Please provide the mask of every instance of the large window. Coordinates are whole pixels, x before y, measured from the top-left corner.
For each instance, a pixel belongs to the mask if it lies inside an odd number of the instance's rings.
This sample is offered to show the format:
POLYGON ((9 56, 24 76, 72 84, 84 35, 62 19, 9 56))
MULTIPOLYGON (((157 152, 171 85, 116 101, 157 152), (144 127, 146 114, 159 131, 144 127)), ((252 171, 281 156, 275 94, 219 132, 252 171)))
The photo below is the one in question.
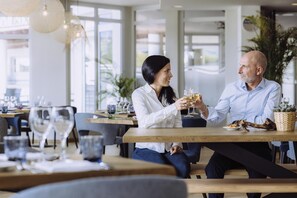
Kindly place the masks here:
MULTIPOLYGON (((166 39, 165 34, 165 18, 161 10, 135 10, 135 17, 134 21, 135 27, 136 51, 135 61, 136 63, 136 75, 138 80, 142 79, 141 72, 141 67, 144 60, 147 56, 155 54, 165 55, 165 43, 166 39)), ((143 84, 140 81, 139 84, 143 84)))
POLYGON ((30 62, 29 55, 28 36, 29 22, 28 18, 22 17, 8 17, 0 16, 0 99, 4 99, 4 96, 16 96, 17 100, 18 101, 26 105, 29 104, 29 70, 30 62))
POLYGON ((78 40, 72 44, 71 49, 71 99, 72 105, 77 106, 79 111, 93 112, 97 109, 106 109, 106 97, 103 93, 107 90, 111 90, 113 85, 109 84, 111 80, 106 73, 110 73, 114 76, 120 73, 122 65, 121 51, 122 27, 122 10, 113 8, 103 8, 94 6, 93 7, 72 5, 72 9, 75 15, 76 13, 81 20, 88 37, 84 40, 78 40))
POLYGON ((224 22, 219 19, 224 20, 224 12, 220 11, 184 11, 184 57, 185 89, 191 88, 198 92, 201 92, 207 105, 215 105, 223 88, 225 75, 224 74, 224 62, 223 58, 224 50, 224 22), (209 90, 217 90, 213 92, 209 90))

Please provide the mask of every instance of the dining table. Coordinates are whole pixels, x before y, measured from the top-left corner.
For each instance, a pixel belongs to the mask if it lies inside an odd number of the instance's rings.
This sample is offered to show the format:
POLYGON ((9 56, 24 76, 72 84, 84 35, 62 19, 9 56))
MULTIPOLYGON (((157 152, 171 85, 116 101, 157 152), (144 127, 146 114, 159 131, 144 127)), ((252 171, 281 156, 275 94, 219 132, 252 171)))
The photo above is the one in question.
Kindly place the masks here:
MULTIPOLYGON (((25 170, 21 171, 15 170, 6 172, 0 171, 0 190, 11 191, 19 191, 27 188, 34 187, 39 185, 57 182, 68 181, 76 179, 95 177, 119 176, 128 175, 168 175, 175 176, 176 174, 175 170, 172 166, 153 163, 137 160, 129 159, 117 156, 110 156, 104 155, 102 159, 104 163, 111 167, 108 169, 97 170, 83 171, 78 171, 52 172, 46 172, 38 171, 31 169, 35 171, 25 170)), ((69 157, 73 160, 81 161, 83 156, 75 154, 69 157)))
MULTIPOLYGON (((148 129, 144 128, 131 128, 123 135, 123 142, 129 143, 144 142, 198 142, 212 150, 217 152, 244 165, 245 166, 253 169, 271 178, 297 178, 297 173, 296 173, 274 163, 248 151, 237 144, 243 142, 260 142, 283 141, 292 141, 294 145, 295 157, 297 153, 297 129, 291 132, 273 131, 268 131, 259 129, 251 128, 249 132, 240 129, 238 130, 229 130, 219 127, 206 127, 199 128, 152 128, 148 129)), ((292 196, 297 198, 297 193, 292 196)), ((288 197, 288 195, 283 195, 282 197, 288 197)))

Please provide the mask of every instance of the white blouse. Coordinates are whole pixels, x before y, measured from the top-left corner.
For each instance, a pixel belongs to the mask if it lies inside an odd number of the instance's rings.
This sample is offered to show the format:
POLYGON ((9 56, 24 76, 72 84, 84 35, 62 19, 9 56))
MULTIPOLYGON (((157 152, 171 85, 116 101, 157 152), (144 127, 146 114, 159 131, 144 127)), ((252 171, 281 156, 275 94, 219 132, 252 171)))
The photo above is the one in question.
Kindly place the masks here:
MULTIPOLYGON (((135 90, 132 94, 132 99, 133 105, 136 115, 138 122, 138 127, 141 128, 182 128, 181 116, 180 112, 176 109, 175 104, 169 105, 165 100, 165 99, 160 102, 154 90, 147 84, 135 90)), ((155 151, 160 153, 164 153, 165 151, 169 151, 172 146, 177 145, 182 146, 181 143, 158 143, 149 142, 145 143, 136 143, 136 148, 147 148, 155 151)))

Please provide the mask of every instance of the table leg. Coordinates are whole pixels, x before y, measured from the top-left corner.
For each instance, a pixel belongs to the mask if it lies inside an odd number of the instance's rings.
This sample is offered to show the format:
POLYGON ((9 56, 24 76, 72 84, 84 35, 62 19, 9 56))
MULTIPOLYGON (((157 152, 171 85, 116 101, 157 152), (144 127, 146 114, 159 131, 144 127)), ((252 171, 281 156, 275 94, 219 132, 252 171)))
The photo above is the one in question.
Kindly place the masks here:
POLYGON ((255 170, 269 177, 274 178, 297 178, 297 174, 289 170, 259 156, 235 144, 231 143, 203 143, 204 145, 213 150, 229 158, 255 170))

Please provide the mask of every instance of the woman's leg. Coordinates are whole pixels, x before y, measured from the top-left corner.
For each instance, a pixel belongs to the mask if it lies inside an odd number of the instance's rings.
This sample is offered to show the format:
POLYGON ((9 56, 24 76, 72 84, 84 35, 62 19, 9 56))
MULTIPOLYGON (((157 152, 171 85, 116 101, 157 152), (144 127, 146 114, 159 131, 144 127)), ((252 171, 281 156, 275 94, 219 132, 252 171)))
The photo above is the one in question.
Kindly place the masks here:
POLYGON ((177 174, 177 176, 183 178, 187 178, 189 177, 190 169, 190 163, 188 157, 184 154, 186 153, 176 153, 172 155, 169 153, 165 153, 165 157, 166 157, 169 163, 170 164, 174 166, 176 170, 177 174))
POLYGON ((145 149, 136 148, 133 153, 132 156, 133 159, 141 160, 146 161, 162 164, 168 164, 162 153, 159 153, 155 151, 149 149, 143 148, 145 149))

